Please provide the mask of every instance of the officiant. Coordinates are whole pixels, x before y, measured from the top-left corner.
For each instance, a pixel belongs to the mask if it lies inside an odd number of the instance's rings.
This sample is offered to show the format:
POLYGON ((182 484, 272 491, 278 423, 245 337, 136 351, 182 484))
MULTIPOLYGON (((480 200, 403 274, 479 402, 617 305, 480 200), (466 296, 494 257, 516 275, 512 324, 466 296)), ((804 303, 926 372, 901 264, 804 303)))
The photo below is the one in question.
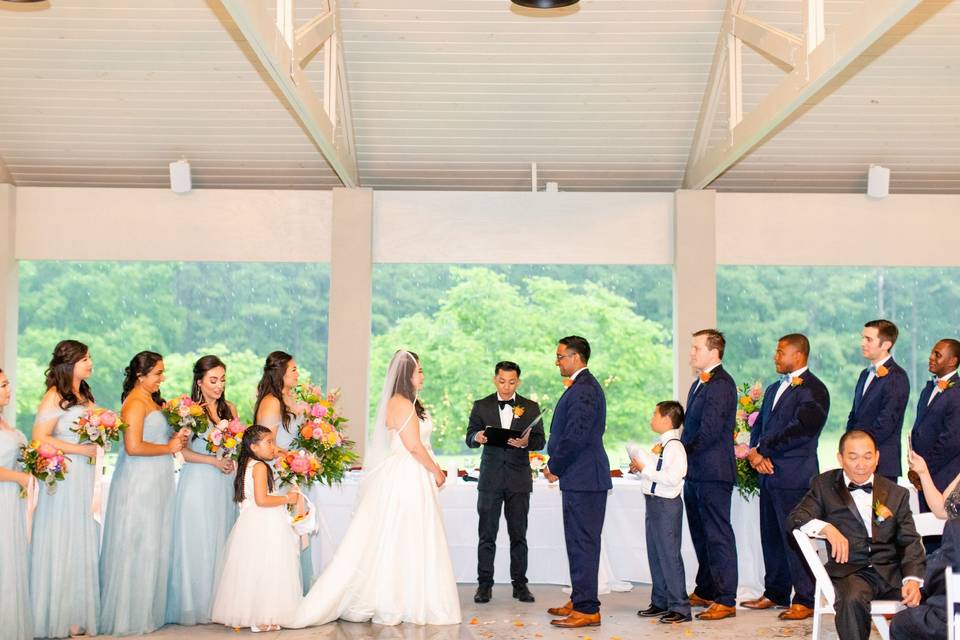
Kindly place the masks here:
POLYGON ((473 600, 478 603, 488 603, 492 596, 496 542, 502 511, 505 516, 510 543, 510 572, 514 598, 524 602, 535 602, 528 588, 526 574, 528 559, 526 535, 532 480, 528 453, 544 448, 545 438, 539 404, 518 394, 521 370, 518 364, 504 360, 495 365, 493 381, 496 392, 473 402, 466 437, 466 444, 472 448, 483 446, 478 487, 478 588, 473 600), (506 433, 485 434, 486 429, 502 429, 518 432, 505 439, 506 433))

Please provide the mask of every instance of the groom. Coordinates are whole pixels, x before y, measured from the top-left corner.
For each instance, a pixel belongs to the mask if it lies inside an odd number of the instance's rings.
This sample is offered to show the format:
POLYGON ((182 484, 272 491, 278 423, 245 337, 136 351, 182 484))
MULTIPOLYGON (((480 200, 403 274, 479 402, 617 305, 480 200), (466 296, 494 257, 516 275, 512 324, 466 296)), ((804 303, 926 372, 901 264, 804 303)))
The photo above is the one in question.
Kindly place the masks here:
POLYGON ((557 402, 552 420, 548 445, 549 462, 543 473, 550 482, 560 481, 565 540, 572 588, 571 600, 561 607, 548 609, 548 614, 562 618, 550 621, 553 626, 568 628, 600 625, 598 578, 602 531, 608 490, 612 489, 608 459, 603 446, 606 413, 604 393, 598 381, 586 368, 591 352, 587 340, 577 335, 560 339, 556 354, 556 362, 561 375, 570 379, 570 385, 557 402))

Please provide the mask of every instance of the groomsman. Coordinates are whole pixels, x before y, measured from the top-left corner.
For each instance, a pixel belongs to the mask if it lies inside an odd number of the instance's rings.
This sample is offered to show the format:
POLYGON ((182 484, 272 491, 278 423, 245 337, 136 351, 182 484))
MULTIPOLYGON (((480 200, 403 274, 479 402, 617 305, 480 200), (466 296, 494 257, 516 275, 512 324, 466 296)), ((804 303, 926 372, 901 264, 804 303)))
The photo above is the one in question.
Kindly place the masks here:
POLYGON ((496 542, 502 510, 505 517, 510 541, 510 570, 514 598, 524 602, 536 601, 527 586, 526 572, 528 559, 526 535, 532 480, 528 451, 543 449, 545 440, 539 404, 516 393, 520 385, 520 366, 513 362, 503 361, 496 364, 493 380, 496 392, 474 402, 469 419, 466 444, 473 449, 488 443, 483 430, 489 426, 522 431, 533 424, 529 434, 522 438, 509 438, 507 448, 496 446, 485 446, 481 458, 477 508, 479 517, 478 536, 478 588, 473 600, 478 603, 488 603, 492 596, 496 542))
POLYGON ((904 416, 909 397, 910 385, 906 371, 896 362, 890 353, 898 337, 898 329, 894 323, 882 318, 865 323, 861 336, 861 352, 870 363, 860 374, 854 393, 853 405, 847 421, 846 430, 859 429, 871 434, 877 443, 880 456, 878 473, 896 483, 901 471, 901 438, 904 416))
POLYGON ((598 579, 601 539, 608 491, 612 488, 609 463, 603 444, 606 419, 605 395, 599 382, 587 368, 591 350, 587 340, 577 335, 560 339, 556 353, 556 363, 562 376, 570 379, 571 383, 556 404, 551 423, 548 451, 549 460, 543 474, 551 482, 560 481, 564 533, 572 589, 571 598, 564 606, 547 609, 550 615, 563 618, 550 621, 552 625, 565 628, 576 628, 601 625, 598 579))
MULTIPOLYGON (((928 359, 928 368, 933 377, 921 392, 918 402, 915 421, 911 435, 911 443, 913 450, 925 459, 934 484, 942 493, 960 470, 960 378, 957 373, 960 362, 960 342, 953 339, 942 339, 935 344, 928 359)), ((922 492, 920 498, 921 511, 929 511, 922 492)))
POLYGON ((704 620, 716 620, 735 616, 738 575, 735 537, 730 518, 732 490, 736 476, 734 445, 734 433, 738 396, 735 382, 722 366, 725 343, 723 335, 715 329, 704 329, 693 334, 690 363, 698 372, 698 377, 689 390, 687 399, 685 425, 681 438, 687 452, 688 470, 684 491, 687 519, 699 566, 696 578, 696 587, 689 599, 692 606, 709 607, 695 617, 704 620))
POLYGON ((763 597, 741 603, 745 608, 766 609, 776 606, 788 609, 778 614, 781 620, 800 620, 812 617, 814 602, 814 582, 793 537, 788 515, 801 501, 809 488, 811 479, 819 473, 817 449, 820 434, 828 416, 830 400, 827 388, 808 368, 809 342, 803 334, 790 334, 780 338, 774 357, 776 371, 782 377, 766 389, 760 413, 752 430, 748 461, 760 473, 760 531, 765 570, 763 597))

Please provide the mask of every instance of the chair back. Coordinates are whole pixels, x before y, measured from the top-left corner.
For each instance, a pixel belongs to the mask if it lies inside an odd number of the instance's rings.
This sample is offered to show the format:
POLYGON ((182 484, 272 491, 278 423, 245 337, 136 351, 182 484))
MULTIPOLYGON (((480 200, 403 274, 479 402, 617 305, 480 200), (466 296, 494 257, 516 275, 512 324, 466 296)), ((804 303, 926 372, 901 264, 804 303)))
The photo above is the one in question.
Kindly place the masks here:
POLYGON ((813 574, 816 582, 816 586, 831 607, 835 601, 835 592, 832 581, 827 573, 817 549, 816 541, 808 536, 799 529, 794 529, 792 533, 797 542, 805 561, 813 574))
POLYGON ((942 535, 946 521, 939 518, 931 512, 921 513, 914 512, 913 517, 916 529, 919 535, 924 536, 935 536, 942 535))
POLYGON ((947 636, 948 640, 960 640, 960 613, 958 613, 956 607, 960 602, 960 573, 953 572, 952 568, 948 566, 945 570, 947 629, 947 636))

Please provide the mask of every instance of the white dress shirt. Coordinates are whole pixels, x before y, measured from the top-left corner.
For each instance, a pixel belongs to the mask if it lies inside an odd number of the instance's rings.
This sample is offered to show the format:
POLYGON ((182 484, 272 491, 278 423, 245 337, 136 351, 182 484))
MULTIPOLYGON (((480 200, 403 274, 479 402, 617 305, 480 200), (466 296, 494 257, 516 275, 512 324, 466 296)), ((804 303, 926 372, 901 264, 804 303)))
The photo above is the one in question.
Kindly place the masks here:
POLYGON ((938 378, 935 382, 932 393, 928 399, 928 406, 932 402, 933 398, 942 392, 938 384, 937 383, 941 381, 946 381, 956 375, 960 372, 960 368, 942 377, 938 378))
MULTIPOLYGON (((513 411, 515 407, 505 403, 502 408, 499 409, 500 425, 502 429, 510 429, 514 415, 513 411)), ((513 400, 516 401, 516 396, 515 394, 506 399, 500 398, 499 393, 497 397, 498 402, 509 400, 513 400)))
POLYGON ((662 454, 662 463, 658 471, 657 466, 661 456, 648 449, 637 451, 637 457, 641 458, 645 466, 639 475, 641 480, 641 487, 644 494, 665 498, 677 498, 682 491, 687 468, 687 460, 684 446, 679 441, 681 432, 678 428, 661 434, 658 443, 663 447, 662 454))
POLYGON ((809 369, 805 366, 795 371, 785 375, 789 377, 781 381, 780 385, 778 388, 771 408, 775 408, 779 400, 788 388, 793 382, 793 380, 799 377, 809 369))
POLYGON ((583 367, 574 372, 570 377, 570 381, 574 381, 579 374, 583 371, 587 369, 587 367, 583 367))
POLYGON ((867 389, 874 379, 876 378, 875 369, 880 367, 884 365, 893 356, 888 356, 878 361, 873 363, 873 369, 868 370, 868 375, 865 381, 862 392, 862 396, 865 395, 867 389))

